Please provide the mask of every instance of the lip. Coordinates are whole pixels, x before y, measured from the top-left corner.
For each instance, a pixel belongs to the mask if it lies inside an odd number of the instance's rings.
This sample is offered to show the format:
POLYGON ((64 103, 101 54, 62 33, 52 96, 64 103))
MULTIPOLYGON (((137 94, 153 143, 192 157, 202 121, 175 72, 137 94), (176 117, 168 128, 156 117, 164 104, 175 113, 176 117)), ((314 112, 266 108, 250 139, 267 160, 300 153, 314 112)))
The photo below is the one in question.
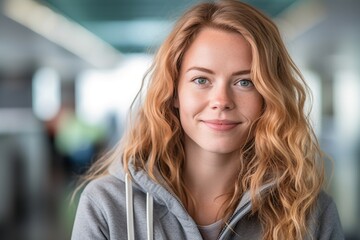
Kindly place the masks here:
POLYGON ((234 128, 241 123, 241 122, 229 120, 222 120, 216 119, 214 120, 204 120, 202 121, 205 125, 214 130, 219 131, 225 131, 230 130, 234 128))

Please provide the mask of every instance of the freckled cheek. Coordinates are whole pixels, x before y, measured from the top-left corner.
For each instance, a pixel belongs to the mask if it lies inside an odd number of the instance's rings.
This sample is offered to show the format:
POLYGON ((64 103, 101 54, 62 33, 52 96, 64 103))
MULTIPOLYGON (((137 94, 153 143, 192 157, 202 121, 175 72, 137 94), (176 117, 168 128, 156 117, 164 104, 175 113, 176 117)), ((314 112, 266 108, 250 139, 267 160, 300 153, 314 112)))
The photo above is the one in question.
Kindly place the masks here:
POLYGON ((191 95, 188 94, 184 94, 179 96, 180 110, 184 112, 190 112, 196 109, 196 104, 198 99, 195 97, 191 95))
POLYGON ((241 104, 239 110, 240 108, 242 112, 248 119, 253 120, 254 120, 260 116, 262 112, 263 104, 263 99, 261 95, 255 94, 257 95, 250 96, 245 100, 241 101, 241 104))

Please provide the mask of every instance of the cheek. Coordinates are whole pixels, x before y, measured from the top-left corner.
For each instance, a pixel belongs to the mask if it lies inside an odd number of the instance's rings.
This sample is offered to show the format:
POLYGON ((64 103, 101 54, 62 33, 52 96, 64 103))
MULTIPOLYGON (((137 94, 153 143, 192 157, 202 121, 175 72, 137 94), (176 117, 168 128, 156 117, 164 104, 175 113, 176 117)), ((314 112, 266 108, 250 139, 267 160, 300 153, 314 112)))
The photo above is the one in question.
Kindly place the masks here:
POLYGON ((254 120, 261 116, 263 109, 264 101, 261 95, 257 93, 249 98, 246 105, 246 114, 249 119, 254 120))
POLYGON ((196 99, 192 98, 192 97, 185 94, 186 95, 179 96, 178 105, 179 110, 182 115, 184 114, 186 115, 190 114, 194 112, 196 108, 196 99))
POLYGON ((200 104, 200 99, 203 99, 199 95, 190 90, 182 89, 182 92, 180 89, 177 99, 176 103, 181 110, 186 112, 195 110, 198 106, 200 104))
POLYGON ((179 109, 180 121, 183 127, 186 128, 191 127, 202 112, 203 112, 204 108, 203 103, 199 100, 200 99, 195 97, 191 94, 185 94, 179 96, 179 109))

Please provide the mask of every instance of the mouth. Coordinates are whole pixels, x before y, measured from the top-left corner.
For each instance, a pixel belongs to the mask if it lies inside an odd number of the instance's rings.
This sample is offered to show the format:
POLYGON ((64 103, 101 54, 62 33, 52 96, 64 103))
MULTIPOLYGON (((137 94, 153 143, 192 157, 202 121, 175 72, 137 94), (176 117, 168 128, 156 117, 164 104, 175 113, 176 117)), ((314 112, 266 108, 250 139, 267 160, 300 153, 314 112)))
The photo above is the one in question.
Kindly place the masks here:
POLYGON ((204 120, 202 121, 205 125, 214 130, 219 131, 225 131, 230 130, 234 128, 240 124, 242 123, 238 121, 226 120, 219 120, 215 119, 217 120, 204 120))

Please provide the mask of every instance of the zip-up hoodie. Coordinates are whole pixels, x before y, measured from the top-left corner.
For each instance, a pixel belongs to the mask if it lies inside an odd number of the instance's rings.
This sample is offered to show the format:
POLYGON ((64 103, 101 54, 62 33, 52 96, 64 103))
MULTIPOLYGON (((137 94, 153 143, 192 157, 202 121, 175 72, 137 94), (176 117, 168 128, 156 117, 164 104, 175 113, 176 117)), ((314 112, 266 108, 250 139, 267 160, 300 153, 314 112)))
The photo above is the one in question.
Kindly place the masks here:
MULTIPOLYGON (((81 196, 73 228, 72 240, 85 239, 103 239, 122 240, 131 239, 144 240, 148 239, 163 240, 199 240, 203 239, 196 224, 177 197, 163 184, 159 184, 150 179, 144 170, 136 171, 131 167, 129 168, 132 180, 124 172, 121 165, 112 167, 109 175, 92 181, 86 187, 81 196)), ((318 197, 315 209, 309 219, 308 226, 308 235, 305 239, 311 239, 328 240, 340 240, 344 238, 336 206, 330 197, 322 191, 318 197)), ((243 239, 250 240, 262 239, 260 221, 255 214, 250 214, 252 206, 250 199, 250 194, 246 191, 232 216, 220 233, 217 239, 222 240, 243 239)), ((260 188, 261 194, 266 194, 273 185, 269 184, 260 188)))

